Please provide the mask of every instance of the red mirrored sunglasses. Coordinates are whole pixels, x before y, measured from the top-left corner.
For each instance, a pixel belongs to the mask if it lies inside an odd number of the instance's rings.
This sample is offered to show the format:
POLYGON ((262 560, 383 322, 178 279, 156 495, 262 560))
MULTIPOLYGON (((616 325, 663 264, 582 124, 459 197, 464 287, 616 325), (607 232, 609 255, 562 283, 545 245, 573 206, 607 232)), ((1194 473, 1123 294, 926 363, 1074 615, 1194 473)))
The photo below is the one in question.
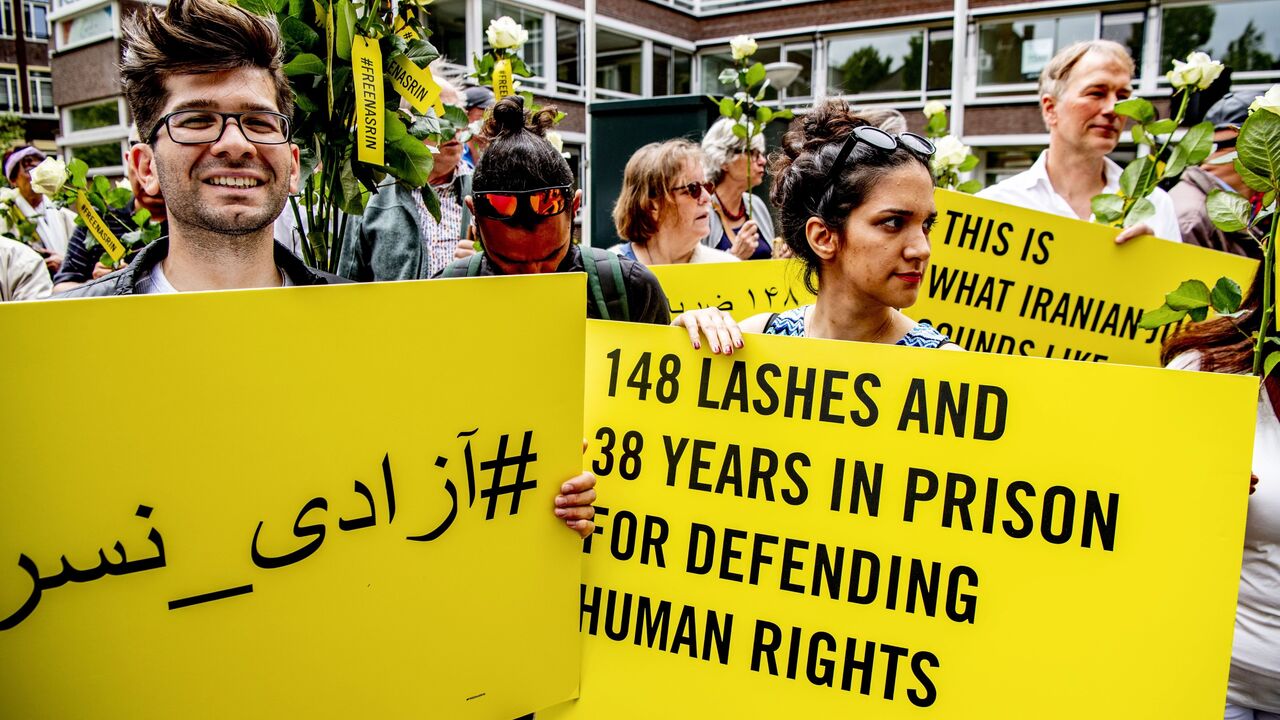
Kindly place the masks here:
POLYGON ((572 196, 572 185, 521 191, 477 191, 473 193, 476 214, 483 217, 502 220, 511 219, 522 212, 539 217, 550 217, 564 212, 569 207, 572 196))

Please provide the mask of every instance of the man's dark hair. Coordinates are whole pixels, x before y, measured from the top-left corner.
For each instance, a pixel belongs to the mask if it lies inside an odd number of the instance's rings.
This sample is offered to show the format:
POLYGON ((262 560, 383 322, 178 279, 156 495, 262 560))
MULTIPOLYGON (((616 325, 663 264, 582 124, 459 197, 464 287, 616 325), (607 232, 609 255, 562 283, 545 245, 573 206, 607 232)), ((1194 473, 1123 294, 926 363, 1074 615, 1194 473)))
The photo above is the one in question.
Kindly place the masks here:
POLYGON ((555 108, 544 108, 535 113, 527 113, 524 108, 524 100, 519 96, 510 96, 496 103, 483 131, 490 142, 475 168, 472 185, 473 191, 520 191, 573 184, 573 174, 567 162, 545 137, 547 130, 553 126, 557 112, 555 108))
POLYGON ((273 18, 262 17, 220 0, 171 0, 163 12, 145 5, 124 24, 125 50, 120 68, 125 95, 144 142, 149 138, 160 118, 167 99, 166 78, 177 75, 204 74, 244 68, 260 68, 269 72, 275 86, 277 107, 281 113, 291 116, 293 111, 292 91, 282 69, 281 41, 278 26, 273 18))

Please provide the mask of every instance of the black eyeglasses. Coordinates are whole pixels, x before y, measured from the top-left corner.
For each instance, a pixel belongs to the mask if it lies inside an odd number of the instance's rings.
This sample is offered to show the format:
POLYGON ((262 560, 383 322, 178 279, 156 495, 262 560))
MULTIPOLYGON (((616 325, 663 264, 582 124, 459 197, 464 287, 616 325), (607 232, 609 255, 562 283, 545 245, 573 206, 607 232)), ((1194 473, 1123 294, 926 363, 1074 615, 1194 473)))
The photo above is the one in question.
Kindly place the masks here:
POLYGON ((223 112, 208 110, 181 110, 163 116, 148 136, 148 144, 154 143, 161 129, 165 127, 171 140, 177 144, 190 145, 211 144, 219 141, 225 132, 228 120, 234 118, 245 138, 254 144, 273 145, 288 143, 290 138, 290 120, 288 116, 271 111, 223 112))
POLYGON ((925 157, 932 156, 935 152, 935 147, 931 141, 914 133, 903 133, 896 136, 878 128, 870 126, 858 126, 848 135, 828 174, 828 184, 833 186, 838 179, 850 154, 859 141, 886 152, 892 152, 901 146, 912 152, 925 157))
POLYGON ((714 192, 715 188, 714 184, 710 182, 691 182, 686 185, 675 187, 670 189, 671 192, 683 191, 689 194, 692 199, 698 200, 705 191, 709 195, 714 192))
POLYGON ((523 210, 527 214, 540 218, 550 217, 563 213, 569 208, 572 195, 572 185, 565 185, 538 189, 519 191, 474 191, 472 195, 477 215, 488 218, 502 220, 512 219, 523 210))

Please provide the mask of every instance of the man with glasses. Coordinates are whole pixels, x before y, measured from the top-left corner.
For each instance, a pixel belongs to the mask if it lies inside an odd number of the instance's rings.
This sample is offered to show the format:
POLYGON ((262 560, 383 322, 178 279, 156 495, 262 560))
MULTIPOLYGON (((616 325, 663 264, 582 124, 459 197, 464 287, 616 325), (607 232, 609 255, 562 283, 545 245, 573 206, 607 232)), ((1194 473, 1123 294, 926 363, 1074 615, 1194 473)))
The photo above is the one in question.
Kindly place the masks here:
POLYGON ((67 292, 61 298, 322 284, 338 279, 306 267, 295 255, 273 241, 273 226, 291 192, 296 192, 299 176, 299 149, 290 142, 291 89, 281 69, 279 32, 273 22, 215 0, 174 0, 162 14, 151 10, 137 13, 126 27, 127 47, 121 67, 126 96, 144 141, 129 150, 129 165, 143 192, 164 198, 170 235, 152 243, 126 268, 67 292))

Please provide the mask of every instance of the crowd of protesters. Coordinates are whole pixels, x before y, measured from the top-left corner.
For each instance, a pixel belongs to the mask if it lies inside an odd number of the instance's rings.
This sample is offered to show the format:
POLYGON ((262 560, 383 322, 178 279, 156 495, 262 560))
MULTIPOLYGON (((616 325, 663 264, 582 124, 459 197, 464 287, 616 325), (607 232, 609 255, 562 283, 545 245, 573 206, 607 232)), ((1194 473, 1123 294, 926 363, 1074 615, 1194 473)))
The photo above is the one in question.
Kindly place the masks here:
MULTIPOLYGON (((3 172, 15 191, 11 206, 36 229, 33 247, 0 237, 0 301, 47 298, 56 286, 66 298, 370 281, 572 272, 588 274, 587 317, 684 326, 695 345, 730 354, 751 332, 958 350, 944 335, 905 314, 917 299, 930 256, 929 232, 935 220, 930 140, 908 132, 902 114, 889 108, 858 110, 832 99, 799 115, 770 159, 761 136, 747 140, 735 133, 732 120, 719 120, 698 144, 680 138, 640 147, 627 163, 612 213, 618 242, 576 242, 575 221, 583 200, 565 156, 546 139, 556 113, 527 109, 519 96, 496 100, 486 87, 459 88, 438 76, 444 102, 466 108, 476 132, 436 145, 428 189, 384 188, 349 225, 337 276, 309 269, 297 255, 297 231, 280 225, 288 196, 299 191, 299 149, 289 142, 293 96, 280 65, 280 39, 273 23, 216 0, 172 0, 165 11, 141 11, 127 24, 122 76, 127 100, 142 134, 132 139, 126 163, 135 206, 165 224, 162 236, 114 272, 97 262, 72 214, 32 189, 31 173, 46 156, 34 146, 17 147, 4 158, 3 172), (713 308, 670 317, 668 301, 649 265, 753 261, 794 257, 817 299, 811 306, 736 320, 713 308), (770 203, 756 192, 770 161, 770 203), (425 191, 439 198, 439 218, 428 209, 425 191)), ((1114 106, 1131 94, 1134 62, 1123 46, 1103 40, 1070 45, 1044 67, 1039 92, 1050 144, 1030 169, 981 191, 983 197, 1062 216, 1091 219, 1091 198, 1118 189, 1121 170, 1111 159, 1125 125, 1114 106)), ((1250 506, 1226 718, 1280 718, 1280 391, 1272 378, 1259 395, 1254 464, 1258 478, 1250 506)), ((1119 234, 1118 243, 1145 234, 1258 258, 1257 238, 1218 230, 1209 222, 1204 199, 1214 187, 1250 192, 1230 165, 1214 160, 1229 151, 1252 98, 1230 93, 1208 111, 1218 147, 1204 166, 1188 168, 1172 192, 1155 191, 1153 218, 1119 234)), ((1255 281, 1239 317, 1193 325, 1170 340, 1163 359, 1174 367, 1233 373, 1248 371, 1249 328, 1257 331, 1260 289, 1255 281)), ((592 529, 594 478, 588 474, 566 480, 553 512, 584 537, 592 529)), ((106 220, 123 229, 127 211, 106 220)))

